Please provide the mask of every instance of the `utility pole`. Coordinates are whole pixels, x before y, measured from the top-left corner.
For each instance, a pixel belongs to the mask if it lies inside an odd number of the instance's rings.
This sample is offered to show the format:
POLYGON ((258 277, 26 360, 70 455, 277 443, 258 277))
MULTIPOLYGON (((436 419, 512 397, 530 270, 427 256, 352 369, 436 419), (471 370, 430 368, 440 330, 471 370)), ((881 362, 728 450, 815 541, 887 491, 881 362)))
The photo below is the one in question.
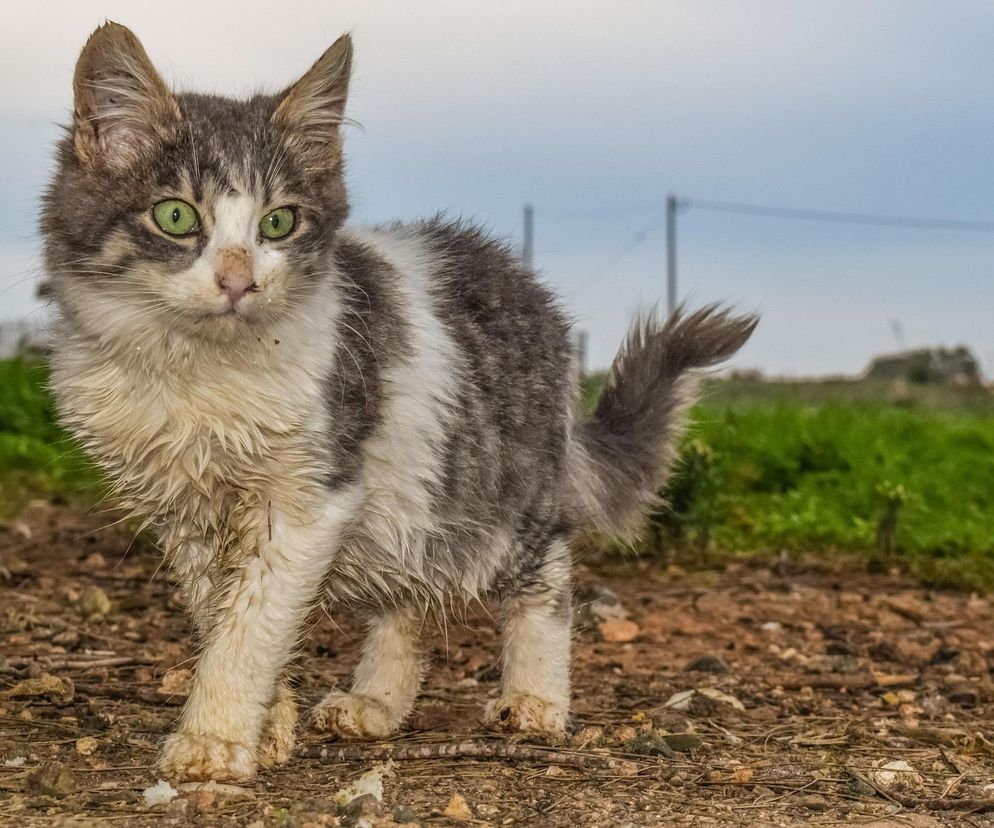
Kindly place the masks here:
POLYGON ((522 258, 525 265, 529 268, 533 267, 534 244, 534 208, 530 203, 524 205, 524 232, 522 252, 522 258))
POLYGON ((676 311, 677 305, 676 221, 678 206, 678 201, 675 195, 669 194, 666 201, 666 232, 667 254, 667 308, 668 316, 672 317, 676 311))
POLYGON ((586 376, 587 372, 587 364, 588 342, 589 341, 588 332, 584 330, 578 330, 576 334, 575 346, 576 352, 576 365, 578 373, 581 378, 586 376))

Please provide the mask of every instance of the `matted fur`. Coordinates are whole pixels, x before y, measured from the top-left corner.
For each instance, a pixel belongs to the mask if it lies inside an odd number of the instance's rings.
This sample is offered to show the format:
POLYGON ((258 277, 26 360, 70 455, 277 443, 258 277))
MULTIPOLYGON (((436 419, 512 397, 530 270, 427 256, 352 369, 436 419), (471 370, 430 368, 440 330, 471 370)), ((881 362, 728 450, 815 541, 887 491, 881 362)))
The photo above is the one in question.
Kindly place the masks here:
POLYGON ((595 415, 580 418, 567 319, 549 292, 505 245, 466 224, 439 219, 370 229, 342 226, 348 211, 340 138, 352 53, 351 41, 342 37, 286 92, 241 101, 168 91, 132 33, 109 23, 92 35, 77 66, 75 121, 59 148, 57 172, 46 196, 42 226, 60 319, 56 327, 52 382, 63 420, 105 471, 124 508, 156 530, 201 644, 196 680, 176 733, 166 742, 161 769, 177 778, 248 778, 259 765, 285 761, 291 753, 296 707, 285 677, 308 613, 323 599, 369 617, 370 635, 351 690, 331 692, 314 713, 311 724, 344 737, 381 737, 397 728, 411 709, 424 668, 418 640, 427 616, 462 601, 499 598, 505 643, 501 692, 484 716, 494 728, 563 732, 569 708, 570 540, 588 528, 627 532, 638 520, 664 479, 693 387, 693 372, 729 357, 748 337, 756 321, 710 308, 660 324, 650 319, 637 323, 615 363, 595 415), (195 206, 200 226, 188 236, 170 237, 152 220, 152 205, 176 197, 195 206), (285 239, 270 241, 258 229, 263 216, 279 206, 292 208, 297 226, 285 239), (249 287, 233 296, 224 289, 225 262, 236 261, 249 287))

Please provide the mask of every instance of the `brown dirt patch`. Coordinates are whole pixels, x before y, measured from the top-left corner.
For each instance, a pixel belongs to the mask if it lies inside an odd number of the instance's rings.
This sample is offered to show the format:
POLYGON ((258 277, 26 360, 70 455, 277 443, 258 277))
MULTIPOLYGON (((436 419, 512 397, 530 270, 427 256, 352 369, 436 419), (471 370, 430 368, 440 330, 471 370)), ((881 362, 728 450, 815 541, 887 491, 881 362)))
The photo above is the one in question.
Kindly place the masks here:
MULTIPOLYGON (((384 801, 337 806, 332 797, 386 755, 384 746, 351 747, 344 759, 299 758, 242 789, 185 792, 168 805, 146 806, 142 791, 154 784, 156 747, 176 717, 190 656, 185 624, 153 551, 120 527, 99 529, 102 519, 38 504, 0 535, 0 824, 49 825, 78 819, 87 824, 390 825, 401 823, 572 826, 868 824, 878 826, 990 825, 994 806, 994 683, 994 605, 985 597, 933 591, 894 577, 841 573, 770 561, 733 564, 720 572, 663 571, 646 563, 580 567, 578 591, 610 587, 639 629, 613 624, 602 634, 592 622, 576 635, 574 710, 577 730, 556 755, 539 743, 503 740, 480 732, 478 715, 495 687, 497 646, 493 620, 482 610, 450 624, 432 641, 433 667, 415 715, 390 748, 400 755, 384 782, 384 801), (674 694, 693 690, 678 707, 665 706, 674 694)), ((352 618, 320 619, 299 663, 299 695, 310 705, 334 682, 344 683, 358 655, 359 627, 352 618)), ((303 728, 300 751, 316 755, 324 746, 303 728)))

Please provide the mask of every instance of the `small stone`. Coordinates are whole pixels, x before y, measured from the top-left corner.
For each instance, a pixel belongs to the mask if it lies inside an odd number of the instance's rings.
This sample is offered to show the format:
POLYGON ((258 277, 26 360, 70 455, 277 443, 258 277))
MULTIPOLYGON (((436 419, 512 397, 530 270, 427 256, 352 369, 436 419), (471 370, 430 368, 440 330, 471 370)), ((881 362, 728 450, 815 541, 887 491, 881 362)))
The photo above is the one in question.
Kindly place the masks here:
POLYGON ((733 781, 738 784, 748 784, 754 779, 754 769, 746 766, 736 768, 733 772, 733 781))
POLYGON ((637 737, 638 731, 633 727, 629 725, 622 725, 613 730, 610 741, 613 743, 624 743, 629 742, 637 737))
POLYGON ((602 745, 605 738, 604 727, 589 725, 582 728, 570 738, 570 744, 574 747, 581 749, 602 745))
POLYGON ((104 590, 94 585, 88 585, 83 590, 75 603, 77 609, 83 617, 89 620, 95 620, 111 614, 112 606, 110 600, 104 590))
POLYGON ((86 756, 92 755, 97 749, 99 745, 98 740, 92 737, 84 737, 77 740, 75 744, 76 753, 86 756))
POLYGON ((628 614, 615 592, 606 587, 600 586, 593 586, 581 595, 577 603, 576 620, 579 627, 592 627, 604 621, 615 618, 626 618, 628 614))
POLYGON ((66 629, 53 636, 51 640, 53 644, 71 649, 77 646, 80 640, 80 635, 76 630, 70 629, 66 629))
POLYGON ((615 618, 606 620, 598 625, 598 629, 602 638, 605 642, 616 643, 625 643, 630 642, 636 639, 640 633, 640 627, 634 622, 620 618, 615 618))
POLYGON ((68 677, 60 677, 47 673, 42 673, 39 677, 26 679, 16 684, 5 693, 10 698, 37 697, 44 697, 56 704, 68 704, 73 701, 75 690, 74 682, 68 677))
POLYGON ((157 692, 168 695, 187 696, 189 694, 193 679, 193 672, 189 669, 174 669, 166 673, 163 677, 157 692))
MULTIPOLYGON (((155 807, 159 805, 168 805, 177 797, 179 792, 169 783, 165 780, 159 779, 156 784, 145 789, 142 793, 146 806, 151 807, 155 807)), ((190 808, 189 804, 177 807, 190 808)))
POLYGON ((345 816, 352 820, 356 820, 365 817, 376 817, 385 814, 385 808, 379 799, 372 793, 366 793, 352 799, 345 808, 345 816))
POLYGON ((452 796, 444 810, 443 814, 454 820, 464 821, 473 819, 473 814, 466 800, 462 795, 457 793, 452 796))
POLYGON ((910 792, 922 789, 924 785, 924 780, 920 773, 906 761, 900 759, 899 761, 881 762, 875 770, 871 771, 871 775, 875 783, 881 787, 890 790, 902 790, 910 792))
POLYGON ((797 797, 794 802, 798 807, 802 807, 814 811, 823 811, 828 810, 831 806, 827 799, 823 796, 818 794, 808 794, 797 797))
POLYGON ((64 797, 70 795, 76 791, 77 785, 75 778, 71 770, 60 762, 50 762, 42 765, 28 775, 26 782, 27 790, 43 795, 57 797, 64 797))
POLYGON ((714 656, 701 656, 688 663, 684 669, 688 672, 700 672, 714 674, 722 674, 728 672, 728 666, 720 659, 714 656))
POLYGON ((106 559, 98 552, 94 552, 86 556, 81 563, 81 568, 88 570, 98 570, 103 569, 107 566, 106 559))
POLYGON ((419 818, 416 812, 408 806, 404 805, 397 805, 391 813, 393 820, 399 824, 414 824, 419 822, 419 818))

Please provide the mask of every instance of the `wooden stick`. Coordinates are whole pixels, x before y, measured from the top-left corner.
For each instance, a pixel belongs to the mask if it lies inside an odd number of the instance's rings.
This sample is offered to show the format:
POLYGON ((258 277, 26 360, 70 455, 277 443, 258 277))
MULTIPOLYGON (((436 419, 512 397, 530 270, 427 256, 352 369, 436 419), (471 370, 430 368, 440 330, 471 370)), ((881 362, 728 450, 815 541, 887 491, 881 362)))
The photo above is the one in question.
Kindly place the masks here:
POLYGON ((937 811, 963 811, 973 813, 980 813, 994 811, 994 799, 987 799, 965 798, 960 799, 944 798, 922 798, 909 795, 892 790, 888 790, 877 784, 868 776, 853 768, 846 768, 848 774, 852 777, 875 791, 884 798, 903 807, 911 809, 921 809, 937 811))
POLYGON ((637 774, 640 769, 638 763, 597 754, 583 753, 568 753, 549 748, 496 741, 473 741, 437 743, 418 745, 392 744, 336 746, 332 745, 307 745, 300 748, 297 753, 300 757, 319 760, 323 764, 371 761, 403 761, 448 758, 477 758, 540 763, 588 769, 603 769, 617 771, 620 775, 629 776, 637 774))

